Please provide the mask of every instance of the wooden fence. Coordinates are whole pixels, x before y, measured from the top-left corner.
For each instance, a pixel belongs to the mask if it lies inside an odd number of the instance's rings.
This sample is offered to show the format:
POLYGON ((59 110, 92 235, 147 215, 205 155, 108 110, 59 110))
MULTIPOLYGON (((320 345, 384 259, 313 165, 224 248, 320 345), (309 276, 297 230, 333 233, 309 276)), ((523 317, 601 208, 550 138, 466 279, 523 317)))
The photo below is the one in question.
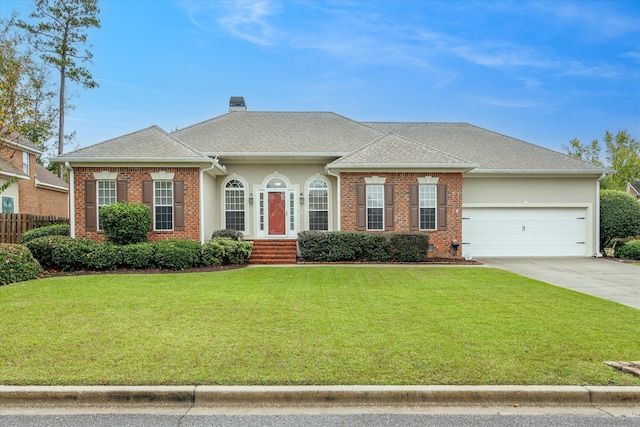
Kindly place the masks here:
POLYGON ((27 231, 36 228, 56 224, 69 224, 69 218, 49 216, 25 214, 8 214, 2 213, 0 216, 0 243, 20 243, 22 234, 27 231))

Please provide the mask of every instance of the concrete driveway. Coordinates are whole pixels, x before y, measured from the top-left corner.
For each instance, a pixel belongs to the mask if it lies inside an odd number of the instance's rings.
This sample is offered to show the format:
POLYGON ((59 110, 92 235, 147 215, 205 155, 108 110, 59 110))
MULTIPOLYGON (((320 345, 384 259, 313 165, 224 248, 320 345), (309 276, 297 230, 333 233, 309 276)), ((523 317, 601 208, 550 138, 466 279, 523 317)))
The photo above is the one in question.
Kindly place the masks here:
POLYGON ((639 309, 640 309, 640 266, 628 264, 602 258, 572 257, 564 258, 485 258, 480 260, 488 266, 505 270, 534 279, 601 298, 606 299, 639 309))

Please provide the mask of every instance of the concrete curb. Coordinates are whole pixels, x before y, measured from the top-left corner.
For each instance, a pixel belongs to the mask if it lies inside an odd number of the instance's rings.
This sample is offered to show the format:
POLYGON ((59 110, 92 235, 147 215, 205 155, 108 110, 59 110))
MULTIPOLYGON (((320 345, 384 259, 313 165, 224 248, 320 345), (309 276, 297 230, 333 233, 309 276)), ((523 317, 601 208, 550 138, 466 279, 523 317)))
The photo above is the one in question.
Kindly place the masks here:
POLYGON ((505 406, 602 406, 640 406, 640 387, 530 386, 51 386, 0 386, 0 407, 19 406, 147 406, 151 405, 179 407, 284 407, 349 406, 505 406))

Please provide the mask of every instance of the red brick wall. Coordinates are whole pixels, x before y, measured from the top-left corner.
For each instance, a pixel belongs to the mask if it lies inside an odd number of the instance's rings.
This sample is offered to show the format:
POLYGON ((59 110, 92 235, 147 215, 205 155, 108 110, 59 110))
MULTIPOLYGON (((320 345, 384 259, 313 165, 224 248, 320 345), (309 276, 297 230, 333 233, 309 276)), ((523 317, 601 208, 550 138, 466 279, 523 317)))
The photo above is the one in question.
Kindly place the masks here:
POLYGON ((75 201, 75 236, 90 238, 97 241, 103 241, 104 237, 101 232, 89 231, 85 230, 85 187, 84 182, 88 180, 95 180, 94 172, 117 172, 117 180, 127 181, 127 201, 131 203, 142 202, 142 181, 151 179, 151 173, 165 171, 174 173, 174 181, 184 181, 185 231, 151 231, 148 236, 150 241, 157 241, 173 238, 200 241, 200 211, 199 184, 200 168, 158 167, 74 167, 75 201))
MULTIPOLYGON (((462 237, 462 175, 458 173, 419 173, 364 172, 360 173, 341 173, 340 177, 341 197, 341 229, 345 231, 356 231, 357 204, 356 191, 357 184, 365 184, 364 178, 373 176, 386 177, 385 184, 394 184, 394 210, 395 232, 410 232, 410 204, 409 195, 411 184, 418 184, 417 178, 427 175, 439 178, 438 184, 447 184, 447 229, 440 231, 419 231, 430 235, 429 242, 435 246, 429 256, 436 257, 453 257, 451 250, 451 243, 454 239, 461 243, 462 237)), ((458 249, 457 256, 461 256, 461 249, 458 249)))

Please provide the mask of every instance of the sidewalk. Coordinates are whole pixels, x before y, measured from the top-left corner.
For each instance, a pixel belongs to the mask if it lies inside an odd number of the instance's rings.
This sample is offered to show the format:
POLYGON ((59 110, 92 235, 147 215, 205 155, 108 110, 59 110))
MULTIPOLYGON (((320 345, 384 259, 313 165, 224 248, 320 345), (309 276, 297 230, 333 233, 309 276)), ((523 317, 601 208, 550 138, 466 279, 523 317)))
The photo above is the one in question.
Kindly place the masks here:
POLYGON ((255 406, 268 407, 342 407, 375 406, 421 407, 436 406, 463 406, 472 407, 505 405, 510 406, 567 406, 578 407, 601 406, 615 406, 640 407, 640 386, 615 387, 611 386, 0 386, 0 408, 23 406, 76 406, 83 407, 113 405, 126 406, 145 406, 186 407, 190 408, 255 406))

